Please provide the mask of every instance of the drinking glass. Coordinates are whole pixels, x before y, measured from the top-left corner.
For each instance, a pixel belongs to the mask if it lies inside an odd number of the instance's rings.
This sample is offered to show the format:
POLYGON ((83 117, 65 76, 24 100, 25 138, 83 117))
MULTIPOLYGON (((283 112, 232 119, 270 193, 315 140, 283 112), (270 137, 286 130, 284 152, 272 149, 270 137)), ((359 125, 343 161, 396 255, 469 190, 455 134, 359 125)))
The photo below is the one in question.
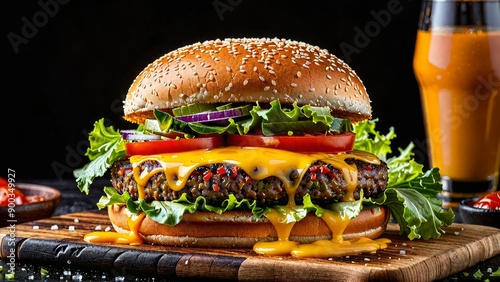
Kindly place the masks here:
POLYGON ((443 191, 439 196, 443 201, 443 207, 456 209, 461 199, 479 197, 490 191, 497 189, 500 163, 500 0, 483 0, 479 1, 467 0, 422 0, 413 64, 415 75, 419 84, 429 157, 431 167, 438 167, 442 177, 443 191))

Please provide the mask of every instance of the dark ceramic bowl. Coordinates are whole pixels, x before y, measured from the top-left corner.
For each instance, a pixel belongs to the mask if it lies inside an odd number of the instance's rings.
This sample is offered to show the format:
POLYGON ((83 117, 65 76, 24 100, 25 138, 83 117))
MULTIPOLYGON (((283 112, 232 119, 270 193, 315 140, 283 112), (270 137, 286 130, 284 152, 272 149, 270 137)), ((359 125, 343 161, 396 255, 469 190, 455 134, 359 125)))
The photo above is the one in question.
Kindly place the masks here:
POLYGON ((462 200, 459 204, 459 212, 463 223, 472 224, 491 226, 493 227, 500 228, 500 210, 489 209, 483 208, 477 208, 473 207, 473 203, 478 199, 468 199, 462 200))
POLYGON ((51 217, 60 202, 61 195, 60 191, 54 188, 42 185, 22 183, 17 183, 16 188, 23 192, 24 195, 29 196, 40 196, 44 198, 43 201, 20 205, 15 206, 14 208, 13 218, 8 216, 13 213, 7 209, 9 208, 5 206, 0 206, 0 227, 8 226, 12 223, 18 224, 35 220, 51 217))

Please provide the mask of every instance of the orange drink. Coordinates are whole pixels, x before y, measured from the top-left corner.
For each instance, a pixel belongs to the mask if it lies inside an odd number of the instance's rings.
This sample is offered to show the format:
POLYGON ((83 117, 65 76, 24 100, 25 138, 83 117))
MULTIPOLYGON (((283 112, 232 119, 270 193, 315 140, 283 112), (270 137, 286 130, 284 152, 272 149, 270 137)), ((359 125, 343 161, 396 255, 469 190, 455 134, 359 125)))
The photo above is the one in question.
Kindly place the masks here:
MULTIPOLYGON (((418 30, 414 58, 414 72, 419 83, 427 137, 430 162, 432 167, 438 167, 442 176, 445 204, 453 208, 457 207, 459 199, 479 196, 490 190, 497 189, 500 162, 500 28, 493 26, 479 26, 464 24, 449 25, 450 20, 438 20, 431 17, 445 16, 447 12, 453 17, 451 9, 459 7, 471 7, 472 3, 480 3, 480 1, 433 1, 438 2, 424 10, 435 23, 427 28, 422 27, 418 30), (431 8, 445 7, 446 3, 451 4, 446 8, 451 10, 432 13, 431 8), (439 27, 436 23, 447 23, 439 27), (461 6, 464 2, 470 6, 461 6)), ((500 9, 497 1, 486 1, 497 5, 491 10, 500 21, 500 9)))

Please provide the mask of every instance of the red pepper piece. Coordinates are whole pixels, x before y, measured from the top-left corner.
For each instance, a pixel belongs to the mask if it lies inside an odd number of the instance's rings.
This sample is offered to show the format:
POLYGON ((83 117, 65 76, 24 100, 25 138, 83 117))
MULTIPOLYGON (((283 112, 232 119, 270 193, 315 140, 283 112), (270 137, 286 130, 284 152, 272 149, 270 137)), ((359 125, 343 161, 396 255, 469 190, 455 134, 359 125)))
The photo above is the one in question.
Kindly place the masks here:
POLYGON ((208 171, 205 171, 203 178, 204 181, 209 181, 213 175, 213 174, 210 170, 206 170, 208 171))

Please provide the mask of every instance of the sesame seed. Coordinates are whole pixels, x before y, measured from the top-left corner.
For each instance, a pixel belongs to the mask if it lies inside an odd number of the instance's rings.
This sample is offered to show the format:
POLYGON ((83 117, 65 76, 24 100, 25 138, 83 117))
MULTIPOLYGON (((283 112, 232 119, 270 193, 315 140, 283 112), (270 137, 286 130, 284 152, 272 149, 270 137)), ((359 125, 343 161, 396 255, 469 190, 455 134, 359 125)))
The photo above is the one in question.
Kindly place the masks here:
POLYGON ((326 75, 326 77, 330 80, 333 78, 329 75, 326 75))
POLYGON ((300 78, 301 76, 301 72, 299 71, 297 71, 296 76, 300 78))
POLYGON ((263 76, 259 76, 259 80, 264 81, 265 81, 265 78, 263 76))
POLYGON ((310 92, 314 92, 315 90, 315 88, 310 88, 309 90, 310 92))
POLYGON ((264 86, 264 91, 268 91, 270 88, 270 86, 266 86, 265 88, 264 86))
POLYGON ((295 83, 291 83, 290 86, 293 87, 297 87, 297 84, 295 83))
POLYGON ((246 79, 243 81, 243 85, 247 85, 248 83, 248 79, 246 79))

